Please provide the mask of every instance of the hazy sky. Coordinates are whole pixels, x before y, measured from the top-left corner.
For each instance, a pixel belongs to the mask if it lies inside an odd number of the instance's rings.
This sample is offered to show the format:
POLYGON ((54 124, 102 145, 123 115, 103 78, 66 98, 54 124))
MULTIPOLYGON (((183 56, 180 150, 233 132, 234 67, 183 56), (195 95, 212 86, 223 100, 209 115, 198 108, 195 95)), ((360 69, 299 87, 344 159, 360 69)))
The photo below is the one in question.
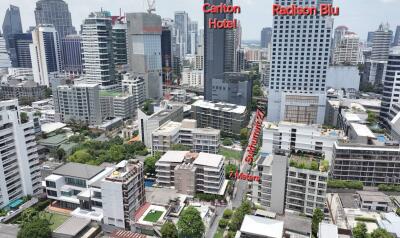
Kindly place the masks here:
MULTIPOLYGON (((400 25, 400 0, 334 0, 334 5, 340 7, 341 15, 335 18, 335 26, 341 25, 345 25, 349 27, 351 31, 358 33, 362 39, 366 39, 367 32, 377 29, 378 25, 382 22, 388 22, 394 32, 396 25, 400 25)), ((260 38, 260 32, 263 27, 272 25, 272 0, 234 0, 234 3, 241 6, 242 10, 241 14, 236 15, 241 20, 243 28, 243 39, 252 40, 260 38)), ((146 5, 144 4, 146 0, 65 0, 69 5, 69 9, 72 15, 72 20, 75 27, 79 30, 83 19, 92 11, 97 11, 101 9, 108 10, 117 15, 121 7, 123 12, 133 12, 144 11, 146 5)), ((203 0, 156 0, 156 13, 164 17, 168 17, 173 18, 174 11, 183 10, 188 12, 190 17, 194 20, 198 20, 202 29, 203 19, 202 6, 203 0)), ((20 7, 22 22, 24 30, 31 26, 35 25, 34 14, 35 0, 0 0, 0 23, 2 23, 6 9, 10 3, 20 7)))

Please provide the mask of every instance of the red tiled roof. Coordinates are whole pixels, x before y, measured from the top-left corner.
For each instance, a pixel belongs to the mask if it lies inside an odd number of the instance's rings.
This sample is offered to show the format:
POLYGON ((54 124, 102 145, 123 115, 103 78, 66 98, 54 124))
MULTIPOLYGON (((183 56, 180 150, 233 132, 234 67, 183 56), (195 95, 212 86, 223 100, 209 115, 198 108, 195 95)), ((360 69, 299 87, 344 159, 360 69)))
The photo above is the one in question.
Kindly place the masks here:
POLYGON ((150 206, 151 204, 147 202, 141 206, 135 213, 134 216, 134 220, 135 222, 139 220, 140 218, 144 213, 150 206))

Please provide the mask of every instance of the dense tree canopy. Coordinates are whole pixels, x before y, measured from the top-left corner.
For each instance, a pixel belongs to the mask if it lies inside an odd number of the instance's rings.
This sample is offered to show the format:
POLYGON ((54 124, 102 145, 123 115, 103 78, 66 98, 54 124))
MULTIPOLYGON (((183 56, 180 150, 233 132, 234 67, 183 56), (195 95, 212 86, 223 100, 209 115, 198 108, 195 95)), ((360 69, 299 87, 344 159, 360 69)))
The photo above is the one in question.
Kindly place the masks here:
POLYGON ((205 226, 201 218, 200 214, 201 213, 192 206, 187 207, 182 213, 180 217, 177 226, 178 224, 179 237, 186 238, 202 238, 205 231, 205 226))
POLYGON ((314 211, 312 219, 312 235, 315 237, 317 237, 320 222, 324 219, 324 214, 321 209, 317 208, 314 211))
POLYGON ((162 227, 160 233, 161 231, 162 237, 163 238, 177 238, 178 236, 178 232, 176 227, 175 224, 169 221, 167 221, 162 227))
POLYGON ((357 225, 353 228, 352 232, 353 234, 353 238, 368 238, 367 229, 366 225, 364 224, 366 223, 357 223, 357 225))

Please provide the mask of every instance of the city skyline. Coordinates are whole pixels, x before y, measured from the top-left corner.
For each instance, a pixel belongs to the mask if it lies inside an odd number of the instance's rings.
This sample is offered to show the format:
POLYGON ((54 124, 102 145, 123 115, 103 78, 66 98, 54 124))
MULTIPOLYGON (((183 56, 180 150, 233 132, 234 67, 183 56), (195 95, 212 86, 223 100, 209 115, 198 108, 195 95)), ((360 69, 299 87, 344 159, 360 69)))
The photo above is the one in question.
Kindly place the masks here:
MULTIPOLYGON (((334 27, 341 25, 345 25, 360 36, 361 40, 366 40, 368 31, 373 31, 377 29, 380 23, 384 23, 388 22, 392 30, 395 30, 396 25, 400 23, 400 17, 397 12, 400 7, 400 0, 355 0, 351 1, 341 0, 336 0, 333 5, 340 7, 341 11, 340 16, 335 17, 334 27), (383 9, 377 12, 376 9, 383 9)), ((242 13, 237 15, 243 27, 243 40, 260 40, 260 33, 263 27, 272 27, 272 0, 237 0, 233 3, 242 7, 242 13)), ((83 3, 76 0, 66 0, 72 16, 73 25, 77 30, 90 12, 105 10, 109 11, 114 15, 118 15, 121 9, 122 14, 132 12, 141 12, 145 11, 146 7, 145 1, 141 0, 131 1, 116 0, 112 1, 104 0, 85 0, 83 3)), ((203 22, 202 1, 172 0, 170 1, 156 1, 156 13, 164 18, 174 18, 174 11, 186 11, 191 19, 199 22, 203 22), (172 8, 170 6, 177 6, 172 8)), ((20 7, 23 28, 24 32, 31 26, 35 26, 35 20, 34 11, 36 2, 31 0, 6 0, 0 2, 0 19, 4 19, 5 13, 10 4, 20 7)), ((201 23, 198 28, 203 28, 201 23)))

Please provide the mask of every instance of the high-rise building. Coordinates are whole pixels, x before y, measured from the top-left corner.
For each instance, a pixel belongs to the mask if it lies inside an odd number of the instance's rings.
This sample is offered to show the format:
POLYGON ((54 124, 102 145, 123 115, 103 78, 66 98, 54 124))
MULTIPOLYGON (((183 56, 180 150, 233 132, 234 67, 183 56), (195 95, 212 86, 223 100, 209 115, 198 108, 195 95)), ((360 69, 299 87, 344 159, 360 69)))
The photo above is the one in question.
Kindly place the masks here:
POLYGON ((7 9, 3 23, 2 27, 3 33, 6 42, 6 46, 7 50, 9 46, 8 40, 10 36, 9 35, 22 33, 22 26, 19 8, 17 6, 11 5, 10 4, 10 8, 7 9))
POLYGON ((11 67, 11 61, 8 52, 7 53, 6 45, 4 37, 0 35, 0 70, 2 69, 6 69, 10 67, 11 67))
MULTIPOLYGON (((234 29, 218 29, 210 28, 208 24, 210 19, 225 20, 223 19, 233 20, 233 14, 217 13, 205 13, 204 16, 204 99, 209 101, 212 100, 212 89, 213 85, 212 81, 215 76, 227 72, 234 72, 234 61, 235 56, 234 43, 234 29)), ((216 5, 223 4, 232 5, 232 0, 205 0, 204 3, 208 3, 212 5, 216 5)))
POLYGON ((114 61, 116 68, 120 68, 124 65, 127 65, 127 41, 126 43, 127 35, 127 25, 125 21, 124 22, 124 17, 118 17, 120 16, 116 17, 111 17, 113 18, 112 35, 113 42, 114 56, 114 61))
POLYGON ((400 47, 395 47, 391 53, 389 54, 387 66, 383 83, 383 89, 381 106, 380 117, 381 123, 390 129, 390 121, 392 121, 394 117, 396 117, 399 111, 398 108, 398 103, 400 99, 400 96, 398 92, 400 89, 400 47))
POLYGON ((369 48, 372 44, 373 39, 374 35, 374 33, 375 32, 371 31, 369 33, 368 31, 367 40, 367 44, 369 48))
POLYGON ((188 13, 184 11, 179 11, 175 12, 175 19, 174 24, 175 22, 175 28, 178 32, 179 37, 178 37, 177 41, 179 42, 181 48, 180 57, 181 58, 183 58, 188 52, 188 38, 189 22, 190 20, 188 16, 188 13))
POLYGON ((57 87, 56 90, 53 90, 54 106, 56 113, 57 121, 67 122, 72 121, 76 121, 84 123, 88 125, 99 125, 102 121, 101 114, 100 97, 99 95, 100 89, 98 84, 79 84, 75 85, 62 85, 57 87))
POLYGON ((115 75, 115 69, 113 53, 112 25, 111 14, 108 12, 103 11, 101 12, 95 12, 90 14, 84 21, 82 27, 82 41, 83 63, 83 69, 86 81, 90 83, 97 83, 106 89, 112 88, 116 86, 115 75))
POLYGON ((268 48, 268 46, 271 42, 272 34, 272 28, 270 27, 267 27, 263 28, 261 32, 261 36, 260 47, 264 48, 268 48))
POLYGON ((395 35, 393 43, 393 46, 400 46, 400 26, 397 26, 396 29, 395 35))
POLYGON ((36 25, 45 24, 50 24, 54 25, 55 29, 59 33, 60 39, 61 39, 68 35, 72 34, 76 34, 75 28, 72 25, 71 15, 68 8, 68 4, 61 0, 40 0, 36 2, 35 15, 36 25))
POLYGON ((333 40, 332 47, 334 50, 341 41, 344 36, 345 36, 349 29, 345 26, 337 26, 334 31, 334 35, 333 40))
MULTIPOLYGON (((268 121, 274 122, 284 120, 295 122, 311 124, 317 123, 322 124, 324 120, 326 97, 326 86, 325 84, 330 57, 333 19, 327 16, 310 16, 306 18, 302 16, 292 16, 288 17, 275 15, 273 21, 271 76, 269 85, 268 100, 268 121)), ((275 0, 275 3, 287 6, 292 4, 292 0, 281 1, 275 0)), ((314 2, 304 1, 299 5, 306 6, 315 6, 314 2)), ((316 5, 320 5, 321 1, 317 1, 316 5)), ((329 0, 322 3, 333 2, 329 0)))
POLYGON ((231 73, 224 73, 220 75, 216 75, 213 79, 212 97, 212 101, 219 102, 225 102, 238 105, 246 106, 250 106, 252 97, 253 82, 246 73, 229 72, 231 73))
POLYGON ((127 13, 127 23, 128 31, 127 35, 128 49, 128 58, 129 68, 133 73, 143 75, 145 80, 146 92, 146 98, 158 99, 162 98, 162 64, 161 41, 161 31, 162 33, 161 18, 159 15, 146 13, 127 13))
POLYGON ((172 58, 173 57, 172 52, 172 26, 168 25, 163 25, 162 29, 161 40, 161 51, 162 59, 163 79, 163 83, 170 82, 171 82, 172 78, 173 65, 171 64, 173 63, 172 58))
POLYGON ((72 74, 80 75, 83 71, 82 50, 82 37, 78 35, 69 35, 67 36, 61 40, 62 44, 61 45, 62 50, 63 66, 64 71, 65 71, 72 74))
POLYGON ((187 50, 187 54, 191 54, 192 55, 196 54, 197 47, 198 43, 198 22, 196 21, 190 21, 188 25, 188 31, 187 50))
POLYGON ((135 110, 141 106, 145 100, 145 85, 143 77, 133 75, 129 73, 128 73, 124 75, 123 74, 122 87, 122 92, 125 93, 129 94, 134 96, 134 103, 133 108, 134 106, 135 110))
POLYGON ((10 56, 12 64, 12 67, 19 68, 32 68, 31 54, 30 51, 29 45, 32 44, 32 34, 30 33, 22 33, 20 34, 12 34, 9 39, 9 48, 10 56))
POLYGON ((359 45, 360 44, 358 35, 354 33, 350 32, 346 32, 346 34, 342 36, 339 42, 337 42, 334 51, 333 60, 333 64, 336 65, 356 65, 360 62, 359 57, 360 48, 359 45))
POLYGON ((393 32, 390 29, 388 24, 381 24, 378 29, 378 30, 374 32, 372 44, 372 49, 371 60, 374 61, 387 61, 389 53, 390 46, 392 41, 393 32))
POLYGON ((20 116, 17 100, 0 101, 0 125, 1 142, 0 149, 2 152, 2 159, 0 162, 2 169, 0 173, 0 189, 1 193, 0 200, 0 208, 3 208, 12 202, 27 195, 38 195, 41 191, 41 175, 39 165, 39 161, 35 137, 33 121, 28 121, 20 116))
POLYGON ((34 81, 41 85, 45 85, 49 87, 51 83, 49 79, 49 74, 52 73, 61 71, 62 65, 60 42, 58 33, 53 25, 39 25, 32 32, 32 44, 30 44, 30 51, 32 64, 32 68, 34 77, 34 81))

